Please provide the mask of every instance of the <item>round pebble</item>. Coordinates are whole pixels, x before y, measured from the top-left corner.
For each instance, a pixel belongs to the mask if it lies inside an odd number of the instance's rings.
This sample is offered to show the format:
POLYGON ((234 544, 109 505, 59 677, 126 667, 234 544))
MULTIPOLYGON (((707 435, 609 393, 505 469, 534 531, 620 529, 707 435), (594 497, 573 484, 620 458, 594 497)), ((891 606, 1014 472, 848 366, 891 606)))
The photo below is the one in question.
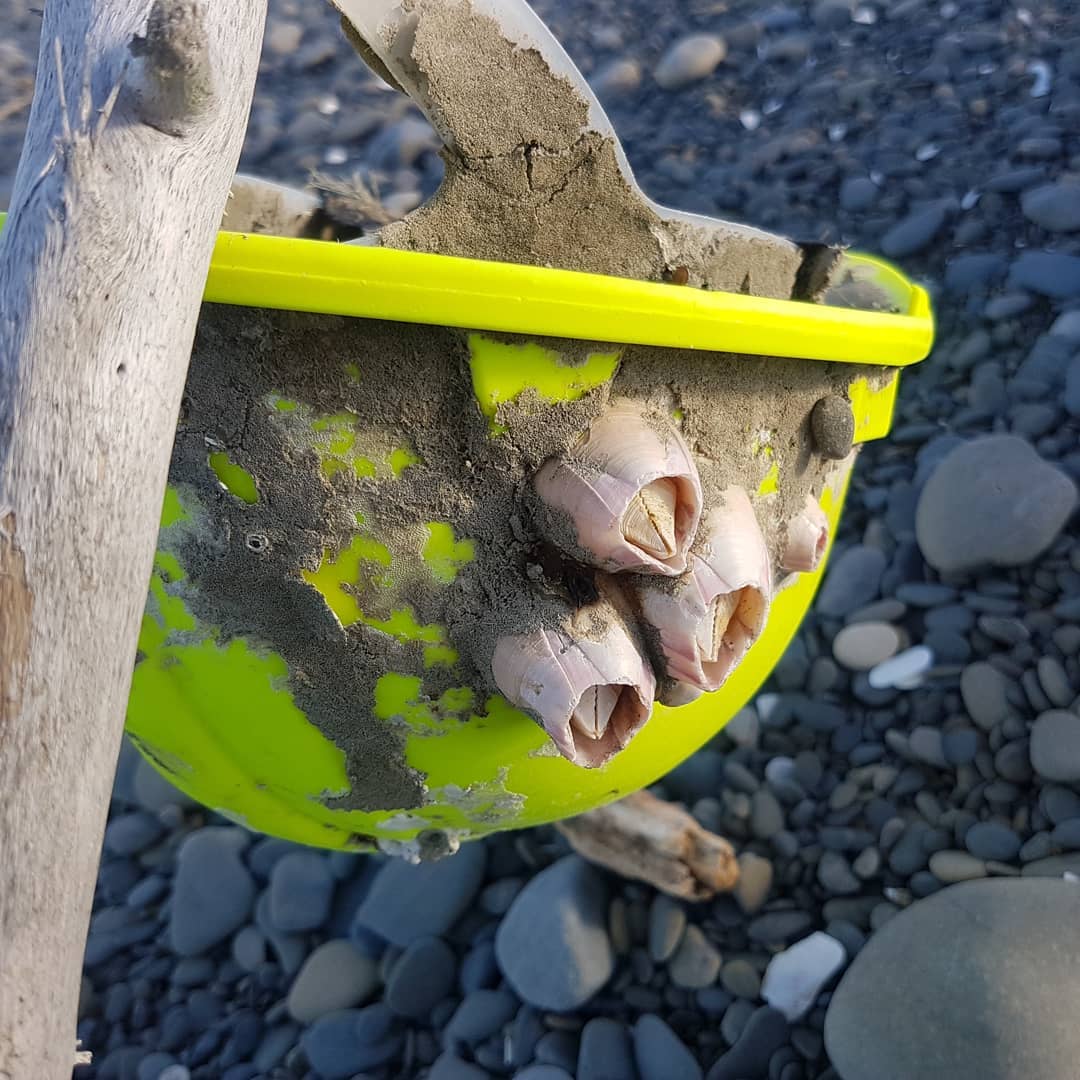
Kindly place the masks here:
POLYGON ((762 995, 765 1001, 780 1012, 790 1021, 798 1020, 810 1009, 823 989, 846 962, 846 951, 841 943, 824 932, 817 931, 771 958, 762 983, 762 995))
POLYGON ((1080 1051, 1080 1027, 1073 1023, 1071 1008, 1080 953, 1080 941, 1075 934, 1046 932, 1048 927, 1074 927, 1080 919, 1080 889, 1067 883, 1045 879, 993 879, 952 886, 896 914, 860 951, 832 996, 826 1016, 825 1040, 828 1057, 843 1080, 881 1080, 885 1077, 954 1077, 958 1080, 1054 1080, 1073 1074, 1080 1051), (1018 1033, 1003 1044, 1005 1033, 1018 1033))
POLYGON ((1080 184, 1068 180, 1027 189, 1021 196, 1021 211, 1029 220, 1051 232, 1070 232, 1080 230, 1080 184))
POLYGON ((1076 485, 1063 472, 1041 459, 1029 443, 1010 435, 990 435, 969 440, 952 450, 937 466, 920 495, 916 513, 916 533, 920 549, 929 564, 941 573, 964 573, 986 566, 1019 566, 1032 561, 1054 542, 1078 502, 1076 485))
POLYGON ((288 933, 311 930, 321 925, 328 915, 334 887, 334 880, 325 857, 314 852, 295 852, 286 855, 275 863, 270 877, 270 917, 275 929, 288 933))
POLYGON ((589 1020, 582 1031, 576 1066, 577 1080, 605 1080, 609 1077, 630 1077, 635 1074, 634 1051, 631 1034, 624 1024, 611 1018, 600 1017, 589 1020))
POLYGON ((832 460, 844 460, 850 453, 853 445, 855 425, 851 404, 847 399, 835 394, 818 400, 811 412, 811 432, 816 448, 821 455, 832 460))
POLYGON ((658 963, 667 961, 675 951, 682 939, 687 923, 685 911, 682 906, 663 894, 657 894, 650 907, 648 935, 648 945, 650 956, 658 963))
POLYGON ((1032 767, 1043 779, 1066 782, 1080 781, 1080 714, 1059 709, 1045 712, 1039 715, 1032 726, 1030 737, 1030 758, 1032 767))
POLYGON ((886 623, 861 622, 843 627, 834 638, 832 648, 833 655, 837 662, 849 670, 867 671, 896 654, 903 644, 904 638, 902 631, 886 623))
POLYGON ((921 684, 922 677, 934 664, 934 655, 926 645, 919 645, 908 649, 878 664, 867 673, 867 679, 871 688, 876 690, 891 689, 911 689, 921 684))
POLYGON ((663 55, 654 72, 655 81, 665 90, 679 89, 709 76, 724 59, 727 51, 724 39, 712 34, 695 34, 683 38, 677 42, 663 55))
POLYGON ((1012 829, 994 822, 977 822, 968 829, 964 836, 964 845, 971 854, 980 859, 1007 862, 1015 858, 1019 852, 1022 842, 1019 836, 1012 829))
POLYGON ((857 545, 846 550, 833 560, 816 602, 816 609, 820 614, 832 617, 843 617, 874 600, 878 595, 882 576, 887 566, 886 556, 878 549, 857 545))
POLYGON ((988 874, 984 861, 966 852, 957 850, 944 850, 935 852, 929 856, 929 869, 939 879, 948 884, 984 877, 988 874))

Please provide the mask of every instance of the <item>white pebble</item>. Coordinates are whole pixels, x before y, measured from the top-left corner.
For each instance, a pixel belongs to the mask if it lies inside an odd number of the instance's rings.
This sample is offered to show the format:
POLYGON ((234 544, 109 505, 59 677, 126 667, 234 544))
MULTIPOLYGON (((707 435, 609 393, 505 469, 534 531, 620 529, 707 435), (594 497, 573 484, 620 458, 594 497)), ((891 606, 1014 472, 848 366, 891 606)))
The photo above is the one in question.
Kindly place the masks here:
POLYGON ((934 660, 933 652, 926 645, 919 645, 906 650, 871 669, 868 674, 869 685, 875 689, 913 689, 920 685, 923 675, 932 667, 934 660))
POLYGON ((349 157, 346 149, 340 146, 331 146, 326 149, 324 156, 324 162, 329 165, 340 165, 345 163, 349 157))
POLYGON ((762 118, 760 113, 756 110, 752 109, 745 109, 740 112, 739 118, 741 124, 747 131, 754 131, 760 126, 762 118))
POLYGON ((1052 75, 1050 65, 1042 60, 1032 60, 1027 66, 1026 71, 1035 78, 1029 95, 1033 98, 1040 98, 1049 95, 1051 89, 1052 75))
POLYGON ((777 955, 769 963, 762 983, 761 996, 769 1005, 783 1013, 790 1022, 798 1020, 812 1007, 822 989, 847 960, 846 951, 841 943, 826 933, 818 931, 803 939, 777 955))

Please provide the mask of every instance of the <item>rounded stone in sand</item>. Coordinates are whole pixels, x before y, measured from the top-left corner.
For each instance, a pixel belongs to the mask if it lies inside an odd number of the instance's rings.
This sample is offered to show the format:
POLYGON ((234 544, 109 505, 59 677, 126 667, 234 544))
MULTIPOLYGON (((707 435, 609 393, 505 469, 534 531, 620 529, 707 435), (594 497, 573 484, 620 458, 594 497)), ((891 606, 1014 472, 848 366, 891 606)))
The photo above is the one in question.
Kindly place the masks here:
POLYGON ((811 431, 816 449, 824 457, 835 460, 843 460, 852 451, 854 436, 854 417, 850 403, 844 398, 837 395, 831 395, 818 400, 811 413, 811 431))
POLYGON ((851 671, 867 671, 893 656, 906 644, 904 631, 884 622, 863 622, 846 626, 834 638, 832 648, 834 657, 839 664, 851 671))

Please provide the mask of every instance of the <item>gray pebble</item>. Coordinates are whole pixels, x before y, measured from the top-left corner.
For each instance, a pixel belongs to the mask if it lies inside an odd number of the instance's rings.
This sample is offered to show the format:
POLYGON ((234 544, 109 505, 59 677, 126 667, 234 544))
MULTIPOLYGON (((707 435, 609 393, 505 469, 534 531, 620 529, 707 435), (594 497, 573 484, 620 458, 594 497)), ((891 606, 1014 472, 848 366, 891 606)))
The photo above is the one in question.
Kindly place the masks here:
POLYGON ((655 80, 663 89, 671 90, 679 89, 709 76, 724 59, 727 51, 723 39, 713 34, 695 34, 683 38, 670 47, 658 63, 654 73, 655 80))
POLYGON ((311 930, 321 925, 328 915, 334 888, 334 880, 325 857, 314 852, 295 852, 286 855, 275 864, 270 877, 270 917, 276 930, 288 933, 311 930))
POLYGON ((937 203, 911 213, 886 232, 880 242, 880 249, 888 258, 901 258, 920 252, 930 245, 945 224, 947 215, 944 205, 937 203))
POLYGON ((944 753, 943 734, 939 728, 925 725, 919 725, 912 729, 908 742, 909 750, 918 760, 935 768, 946 768, 947 762, 944 753))
POLYGON ((458 1006, 443 1032, 444 1044, 452 1050, 458 1043, 473 1047, 502 1030, 518 1012, 519 1001, 509 991, 492 989, 478 989, 469 993, 458 1006))
POLYGON ((610 62, 600 69, 590 80, 593 90, 602 102, 612 102, 637 89, 641 82, 642 76, 641 67, 635 59, 619 58, 610 62))
POLYGON ((715 982, 720 970, 722 959, 720 954, 705 936, 701 928, 695 925, 689 925, 678 948, 670 960, 668 967, 669 977, 676 986, 690 990, 703 988, 711 985, 715 982))
POLYGON ((1009 281, 1011 285, 1029 289, 1042 295, 1056 299, 1065 299, 1080 296, 1080 257, 1058 252, 1026 251, 1013 261, 1009 274, 1009 281))
POLYGON ((980 859, 1008 862, 1016 857, 1021 847, 1021 839, 1012 829, 994 822, 978 822, 970 827, 964 835, 964 844, 970 853, 980 859))
POLYGON ((436 1059, 427 1075, 427 1080, 492 1080, 491 1075, 488 1071, 473 1063, 465 1061, 453 1052, 447 1051, 436 1059))
POLYGON ((842 617, 875 599, 878 594, 882 576, 888 563, 885 556, 879 549, 856 545, 846 550, 832 563, 816 603, 816 611, 825 616, 842 617))
POLYGON ((871 208, 877 200, 880 194, 878 186, 868 177, 857 176, 846 178, 840 186, 839 199, 841 208, 850 213, 861 213, 871 208))
POLYGON ((818 400, 811 412, 811 431, 815 446, 819 453, 827 459, 836 460, 843 460, 850 454, 854 438, 854 417, 850 401, 838 395, 831 395, 818 400))
POLYGON ((1037 671, 1040 684, 1047 697, 1052 705, 1061 708, 1067 708, 1077 696, 1073 688, 1063 665, 1054 657, 1042 657, 1038 662, 1037 671))
POLYGON ((1051 232, 1068 232, 1080 230, 1080 185, 1065 180, 1029 189, 1021 195, 1021 210, 1029 220, 1051 232))
POLYGON ((413 865, 400 860, 390 860, 380 871, 356 915, 356 922, 399 947, 405 947, 421 937, 444 934, 465 913, 479 890, 486 868, 486 847, 482 841, 464 844, 456 854, 437 861, 413 865))
POLYGON ((1042 460, 1029 444, 1014 436, 991 435, 973 439, 952 450, 934 471, 920 495, 916 516, 916 533, 923 556, 938 571, 952 573, 968 572, 983 566, 1018 566, 1032 561, 1054 541, 1078 502, 1076 486, 1061 471, 1042 460))
POLYGON ((857 877, 865 881, 875 877, 880 870, 882 863, 880 851, 874 845, 864 849, 855 859, 852 864, 852 870, 857 877))
POLYGON ((934 852, 929 859, 929 870, 942 881, 950 884, 986 876, 986 867, 984 861, 966 852, 957 850, 945 850, 934 852))
POLYGON ((224 940, 245 923, 252 909, 255 895, 254 881, 239 857, 240 842, 247 843, 237 829, 212 827, 190 834, 179 849, 169 919, 169 941, 174 952, 181 956, 197 956, 224 940))
POLYGON ((683 907, 671 898, 663 894, 657 894, 649 908, 648 947, 650 956, 658 963, 666 962, 673 954, 681 941, 687 925, 686 913, 683 907))
POLYGON ((752 795, 751 828, 754 835, 760 839, 768 839, 784 827, 784 820, 782 808, 773 794, 766 789, 760 789, 752 795))
POLYGON ((796 910, 776 910, 760 915, 751 921, 747 928, 747 933, 750 939, 761 944, 775 944, 784 943, 800 936, 813 924, 812 916, 807 912, 796 910))
POLYGON ((817 879, 822 888, 832 895, 853 895, 860 891, 861 883, 852 871, 846 859, 837 852, 825 851, 817 866, 817 879))
POLYGON ((966 667, 962 673, 960 687, 965 708, 975 723, 985 731, 989 731, 1006 720, 1013 713, 1008 698, 1008 682, 1005 677, 997 668, 985 661, 979 661, 966 667))
POLYGON ((639 1018, 633 1028, 633 1038, 634 1054, 641 1080, 701 1080, 702 1070, 692 1053, 665 1022, 655 1015, 647 1014, 639 1018))
POLYGON ((390 970, 384 994, 385 1003, 396 1015, 419 1020, 425 1018, 436 1005, 452 992, 457 966, 455 952, 439 937, 430 937, 417 940, 407 947, 390 970))
POLYGON ((307 958, 297 974, 290 989, 287 1001, 288 1014, 299 1023, 310 1023, 327 1014, 359 1005, 373 994, 379 982, 377 965, 371 958, 357 950, 348 940, 333 940, 320 945, 307 958))
POLYGON ((778 1010, 765 1006, 753 1012, 743 1027, 734 1045, 713 1064, 706 1075, 706 1080, 738 1080, 749 1077, 763 1077, 767 1072, 769 1061, 775 1051, 787 1042, 789 1031, 788 1021, 778 1010))
POLYGON ((1071 1005, 1080 950, 1076 935, 1047 933, 1047 927, 1074 926, 1080 917, 1080 889, 1061 881, 989 880, 960 884, 917 903, 895 916, 859 953, 831 997, 825 1023, 825 1048, 835 1070, 847 1080, 882 1080, 886 1077, 953 1077, 957 1080, 1052 1080, 1073 1074, 1080 1051, 1080 1029, 1071 1020, 1071 1005), (1025 1032, 1003 1055, 999 1037, 1001 1032, 1025 1032), (976 986, 991 989, 988 993, 972 993, 976 986))
POLYGON ((143 851, 157 841, 163 833, 163 828, 155 817, 143 811, 136 811, 111 818, 105 831, 103 845, 106 852, 117 856, 126 857, 135 855, 143 851))
POLYGON ((1031 765, 1040 776, 1049 780, 1072 782, 1080 780, 1080 715, 1071 711, 1051 710, 1037 717, 1031 729, 1030 744, 1030 755, 1031 765))
POLYGON ((756 968, 747 960, 743 958, 736 958, 725 963, 722 968, 720 978, 723 988, 736 998, 756 999, 759 995, 761 984, 761 976, 756 968))
POLYGON ((576 1067, 577 1080, 632 1080, 636 1075, 633 1046, 630 1033, 625 1025, 616 1020, 602 1017, 589 1020, 582 1032, 576 1067))
POLYGON ((499 926, 495 941, 496 955, 503 974, 521 998, 537 1008, 566 1011, 580 1007, 608 981, 614 966, 614 957, 606 929, 608 899, 606 883, 597 870, 573 854, 557 861, 528 882, 499 926), (567 926, 574 927, 574 933, 567 933, 567 926))
POLYGON ((901 630, 886 623, 876 622, 860 622, 843 627, 834 639, 832 646, 833 654, 838 663, 849 670, 867 671, 896 654, 905 643, 905 636, 901 630))
POLYGON ((1073 851, 1080 850, 1080 819, 1071 819, 1056 826, 1051 833, 1051 839, 1054 845, 1066 851, 1073 851))
POLYGON ((737 857, 740 873, 733 895, 743 912, 748 915, 753 915, 762 907, 768 897, 773 881, 773 866, 769 860, 752 852, 743 852, 737 857))
POLYGON ((942 754, 947 764, 955 766, 969 764, 974 760, 978 747, 978 737, 976 732, 969 728, 951 728, 942 733, 942 754))

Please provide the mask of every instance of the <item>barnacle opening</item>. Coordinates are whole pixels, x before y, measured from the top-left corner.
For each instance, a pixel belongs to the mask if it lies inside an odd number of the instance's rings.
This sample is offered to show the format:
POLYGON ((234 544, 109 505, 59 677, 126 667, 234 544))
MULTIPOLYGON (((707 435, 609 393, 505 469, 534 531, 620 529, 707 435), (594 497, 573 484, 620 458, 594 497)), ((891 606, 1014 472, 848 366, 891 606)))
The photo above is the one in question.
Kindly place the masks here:
POLYGON ((663 562, 671 559, 686 549, 693 540, 700 509, 699 499, 693 483, 681 476, 663 476, 643 485, 630 502, 622 518, 621 531, 626 541, 652 558, 663 562))
POLYGON ((576 764, 591 768, 600 766, 625 747, 633 735, 648 718, 650 710, 635 686, 616 684, 596 684, 585 689, 574 706, 569 725, 569 734, 574 754, 572 760, 576 764))
POLYGON ((703 688, 711 691, 719 688, 741 661, 750 647, 763 630, 767 619, 768 599, 760 588, 750 585, 717 597, 700 623, 697 635, 701 667, 706 684, 703 688))

